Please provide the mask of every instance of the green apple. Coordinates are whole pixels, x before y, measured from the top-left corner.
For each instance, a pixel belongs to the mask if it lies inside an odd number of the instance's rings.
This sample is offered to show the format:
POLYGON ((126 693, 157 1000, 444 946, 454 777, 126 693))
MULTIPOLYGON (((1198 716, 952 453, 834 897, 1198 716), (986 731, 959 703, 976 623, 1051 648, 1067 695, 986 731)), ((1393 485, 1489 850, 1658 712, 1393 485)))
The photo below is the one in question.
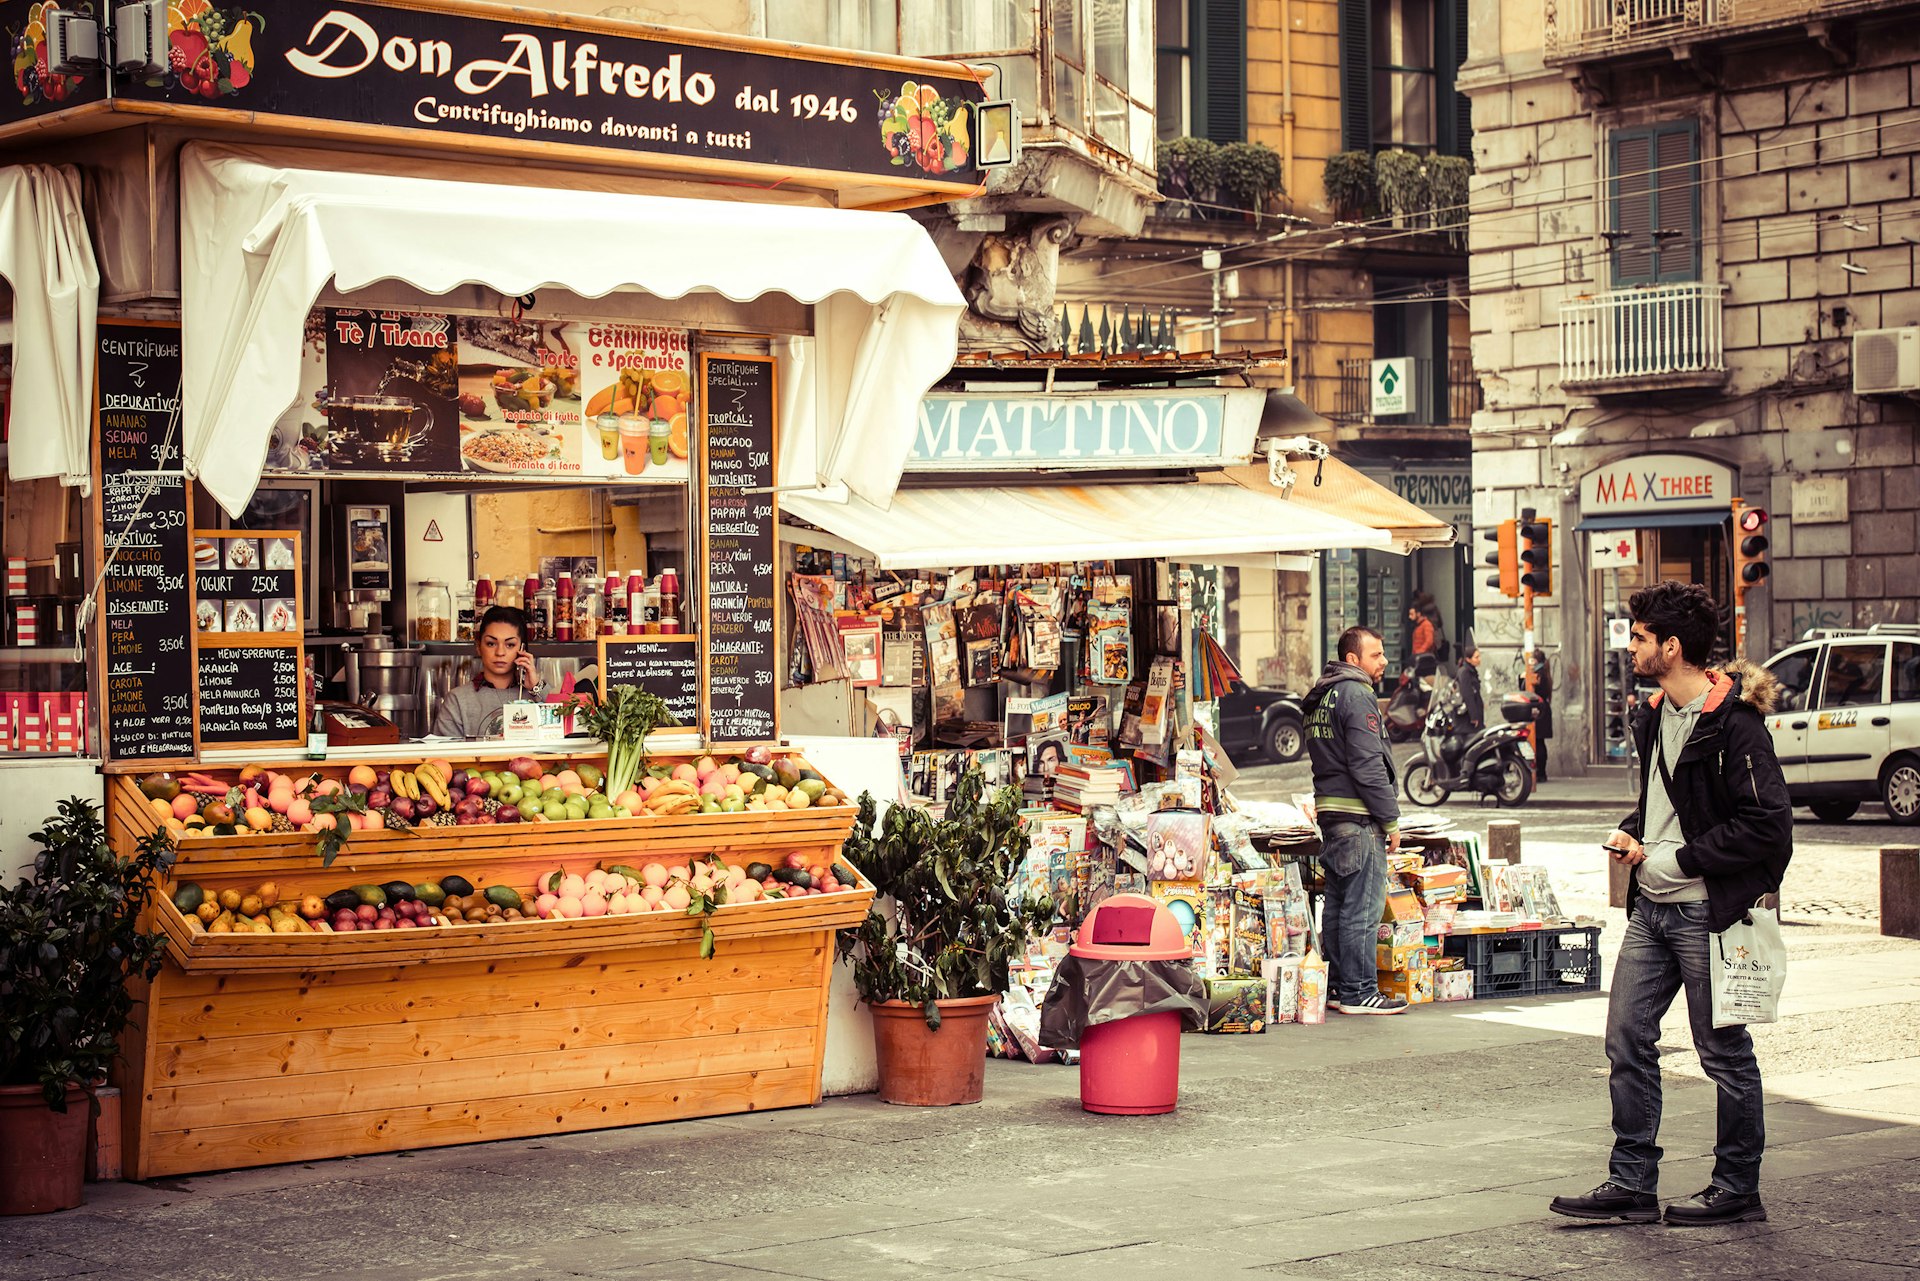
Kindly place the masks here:
POLYGON ((547 821, 564 821, 570 817, 567 805, 557 799, 545 801, 541 808, 547 821))
POLYGON ((531 820, 537 815, 543 814, 542 807, 539 801, 530 797, 525 797, 514 806, 525 820, 531 820))
POLYGON ((526 793, 517 781, 505 784, 500 790, 498 799, 504 804, 518 805, 526 793))

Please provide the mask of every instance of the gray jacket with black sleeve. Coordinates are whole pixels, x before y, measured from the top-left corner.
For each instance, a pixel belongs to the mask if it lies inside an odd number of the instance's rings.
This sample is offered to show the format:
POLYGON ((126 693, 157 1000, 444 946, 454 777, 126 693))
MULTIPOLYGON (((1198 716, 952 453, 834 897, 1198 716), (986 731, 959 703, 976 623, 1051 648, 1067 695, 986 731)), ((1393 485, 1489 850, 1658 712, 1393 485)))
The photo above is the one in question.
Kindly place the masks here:
POLYGON ((1304 700, 1305 735, 1312 766, 1317 816, 1324 831, 1329 822, 1371 820, 1387 833, 1396 832, 1400 813, 1396 793, 1396 773, 1373 685, 1358 667, 1342 661, 1330 662, 1304 700))

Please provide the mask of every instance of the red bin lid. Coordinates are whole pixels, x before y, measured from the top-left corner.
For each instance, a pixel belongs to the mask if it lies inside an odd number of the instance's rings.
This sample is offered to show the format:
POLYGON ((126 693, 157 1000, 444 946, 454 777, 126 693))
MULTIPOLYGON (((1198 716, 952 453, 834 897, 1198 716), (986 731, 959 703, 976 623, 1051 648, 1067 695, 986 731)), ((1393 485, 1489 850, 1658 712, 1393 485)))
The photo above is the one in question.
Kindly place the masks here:
POLYGON ((1069 953, 1080 958, 1107 960, 1190 960, 1192 947, 1176 916, 1164 904, 1144 895, 1116 894, 1096 905, 1081 925, 1069 953))

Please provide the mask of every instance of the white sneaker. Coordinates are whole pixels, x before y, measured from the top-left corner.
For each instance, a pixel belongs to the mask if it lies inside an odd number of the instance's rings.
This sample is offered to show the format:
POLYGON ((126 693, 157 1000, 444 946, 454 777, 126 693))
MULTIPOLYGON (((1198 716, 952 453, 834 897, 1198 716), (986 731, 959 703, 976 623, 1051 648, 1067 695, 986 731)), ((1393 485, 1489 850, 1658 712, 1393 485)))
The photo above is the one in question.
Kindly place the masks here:
POLYGON ((1344 1003, 1337 1007, 1343 1014, 1354 1015, 1395 1015, 1404 1013, 1409 1007, 1406 999, 1377 992, 1362 1000, 1351 1003, 1344 1003))

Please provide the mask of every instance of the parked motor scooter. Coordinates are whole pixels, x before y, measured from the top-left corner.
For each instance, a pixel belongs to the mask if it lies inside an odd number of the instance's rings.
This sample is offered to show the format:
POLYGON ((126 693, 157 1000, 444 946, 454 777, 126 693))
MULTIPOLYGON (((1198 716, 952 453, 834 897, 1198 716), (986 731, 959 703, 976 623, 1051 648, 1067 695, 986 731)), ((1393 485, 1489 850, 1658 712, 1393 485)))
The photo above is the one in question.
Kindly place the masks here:
POLYGON ((1430 682, 1422 681, 1411 667, 1403 671, 1389 699, 1386 711, 1386 727, 1390 740, 1396 742, 1412 741, 1420 736, 1431 705, 1432 686, 1430 682))
POLYGON ((1455 692, 1425 718, 1421 735, 1423 751, 1409 760, 1403 769, 1403 789, 1408 799, 1422 806, 1442 805, 1454 791, 1472 791, 1480 797, 1492 797, 1502 807, 1516 807, 1526 802, 1533 788, 1533 746, 1525 740, 1523 725, 1510 721, 1473 731, 1466 728, 1464 703, 1455 692))

